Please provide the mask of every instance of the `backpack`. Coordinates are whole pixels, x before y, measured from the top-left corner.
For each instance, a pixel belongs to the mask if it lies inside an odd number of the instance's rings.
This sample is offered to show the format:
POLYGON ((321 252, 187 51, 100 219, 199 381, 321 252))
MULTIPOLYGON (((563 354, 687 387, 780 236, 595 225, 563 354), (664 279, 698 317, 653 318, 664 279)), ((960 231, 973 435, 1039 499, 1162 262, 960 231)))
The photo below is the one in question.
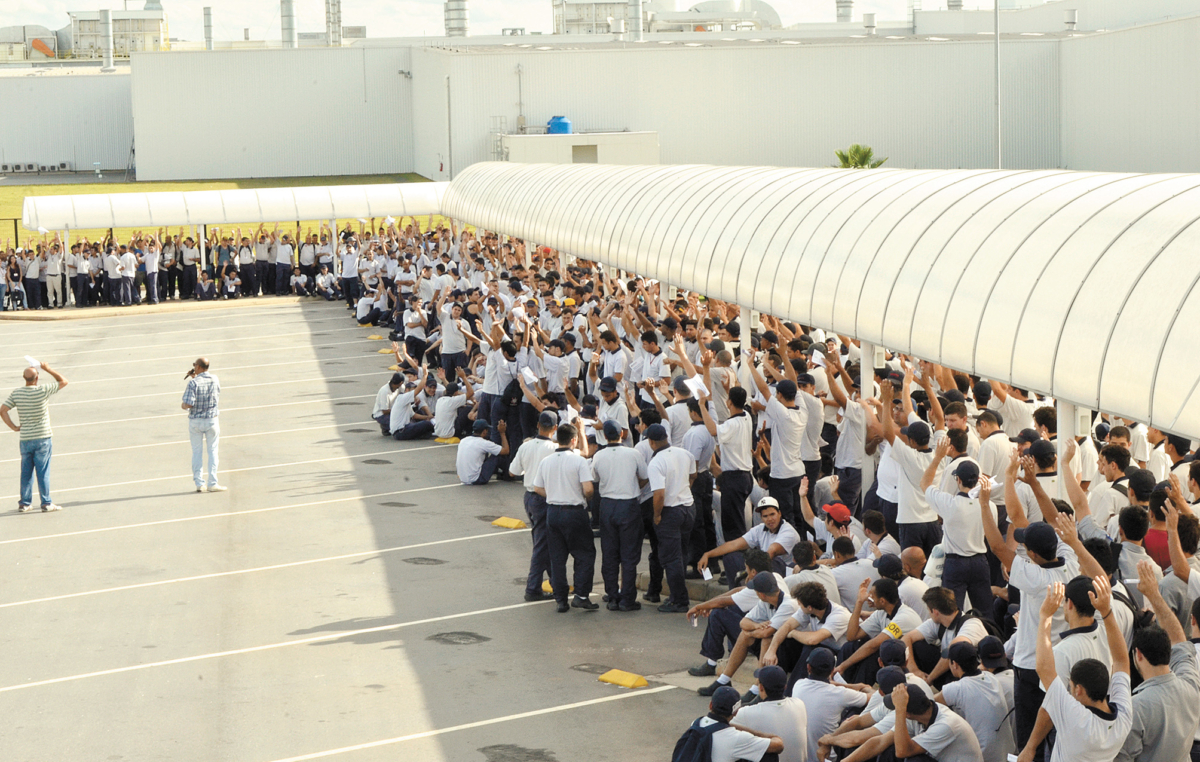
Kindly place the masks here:
POLYGON ((503 404, 508 407, 513 407, 519 404, 520 401, 524 399, 524 394, 518 381, 514 379, 506 386, 501 395, 503 404))
POLYGON ((684 733, 677 742, 671 758, 672 762, 711 762, 712 752, 712 737, 717 732, 731 726, 727 723, 719 721, 704 727, 700 727, 700 721, 705 718, 698 718, 684 733))
MULTIPOLYGON (((961 632, 962 626, 970 619, 978 619, 984 627, 987 635, 996 637, 1003 642, 1005 640, 1000 630, 994 622, 980 610, 974 608, 961 613, 962 620, 959 626, 959 632, 961 632)), ((938 625, 938 637, 940 641, 944 635, 947 628, 942 625, 938 625)))
POLYGON ((1153 612, 1144 610, 1138 608, 1132 599, 1124 589, 1124 584, 1113 587, 1111 592, 1112 598, 1121 602, 1130 609, 1133 615, 1133 621, 1132 628, 1135 633, 1155 623, 1155 616, 1153 612))

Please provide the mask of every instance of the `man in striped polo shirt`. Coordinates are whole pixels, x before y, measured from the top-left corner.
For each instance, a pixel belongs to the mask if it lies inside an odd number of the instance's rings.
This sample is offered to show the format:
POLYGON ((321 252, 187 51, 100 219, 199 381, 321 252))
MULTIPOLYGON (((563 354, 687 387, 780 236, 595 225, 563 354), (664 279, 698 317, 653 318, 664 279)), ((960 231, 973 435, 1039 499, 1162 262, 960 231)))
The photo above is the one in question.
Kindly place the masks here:
POLYGON ((25 386, 12 391, 0 408, 0 417, 8 427, 20 434, 21 482, 18 511, 23 513, 31 510, 33 477, 36 472, 42 512, 59 511, 60 507, 52 502, 49 487, 49 469, 52 451, 52 439, 48 407, 48 399, 68 384, 67 380, 47 365, 35 363, 33 367, 26 368, 23 375, 25 386), (39 367, 54 379, 54 383, 39 384, 39 367), (9 413, 13 409, 17 410, 20 423, 14 424, 9 413))

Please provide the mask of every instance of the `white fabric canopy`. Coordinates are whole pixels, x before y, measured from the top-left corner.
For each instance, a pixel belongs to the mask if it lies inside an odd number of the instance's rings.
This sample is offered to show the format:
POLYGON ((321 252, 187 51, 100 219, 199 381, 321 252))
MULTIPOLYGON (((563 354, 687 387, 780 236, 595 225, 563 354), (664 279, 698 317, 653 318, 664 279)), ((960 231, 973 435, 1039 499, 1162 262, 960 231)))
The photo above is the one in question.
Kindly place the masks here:
POLYGON ((1200 434, 1199 362, 1193 358, 1200 307, 1200 175, 1133 175, 1058 171, 977 171, 800 169, 698 166, 532 165, 480 162, 459 173, 446 193, 442 210, 448 216, 762 311, 878 344, 965 371, 1188 435, 1200 434))
POLYGON ((322 220, 435 214, 440 211, 442 197, 448 183, 395 184, 205 191, 28 196, 23 205, 23 225, 29 229, 66 230, 122 228, 151 228, 197 224, 219 225, 271 223, 303 220, 322 220))

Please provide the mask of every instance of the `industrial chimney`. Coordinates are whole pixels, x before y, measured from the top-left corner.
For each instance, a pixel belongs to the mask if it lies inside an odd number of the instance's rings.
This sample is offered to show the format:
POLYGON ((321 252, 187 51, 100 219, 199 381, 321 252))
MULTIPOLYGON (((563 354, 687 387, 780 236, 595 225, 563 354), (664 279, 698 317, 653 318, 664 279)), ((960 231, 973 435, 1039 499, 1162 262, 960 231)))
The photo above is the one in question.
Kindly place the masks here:
POLYGON ((836 0, 837 16, 837 22, 842 23, 848 23, 852 21, 853 0, 836 0))
POLYGON ((627 29, 628 33, 628 40, 635 42, 643 42, 643 5, 642 0, 629 0, 627 29))
POLYGON ((104 9, 99 11, 100 15, 101 49, 102 57, 102 71, 114 71, 113 57, 114 53, 113 30, 111 11, 107 9, 104 9))
POLYGON ((149 11, 160 11, 164 10, 161 4, 160 0, 146 0, 144 7, 144 10, 149 11))
POLYGON ((1064 11, 1064 22, 1067 30, 1072 31, 1076 29, 1078 21, 1078 11, 1073 9, 1064 11))
POLYGON ((446 0, 444 7, 444 20, 446 37, 464 37, 468 35, 469 29, 469 14, 467 0, 446 0))
POLYGON ((876 35, 877 30, 876 17, 876 13, 863 13, 863 25, 868 35, 876 35))
POLYGON ((327 45, 334 47, 342 47, 341 8, 341 0, 325 0, 326 12, 326 37, 327 45))
POLYGON ((280 0, 280 10, 282 33, 282 48, 297 48, 297 36, 295 20, 294 0, 280 0))
POLYGON ((205 48, 208 52, 213 50, 212 15, 212 11, 211 7, 203 7, 204 30, 205 48))
POLYGON ((961 11, 963 8, 963 0, 947 0, 947 10, 952 11, 961 11))

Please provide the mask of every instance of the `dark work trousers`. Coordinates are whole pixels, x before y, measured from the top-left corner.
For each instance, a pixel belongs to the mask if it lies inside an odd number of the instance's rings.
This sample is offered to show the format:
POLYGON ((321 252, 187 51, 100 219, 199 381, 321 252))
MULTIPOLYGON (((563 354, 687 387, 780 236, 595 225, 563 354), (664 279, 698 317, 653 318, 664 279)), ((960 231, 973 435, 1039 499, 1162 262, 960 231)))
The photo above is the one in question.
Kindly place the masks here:
POLYGON ((685 505, 663 506, 660 516, 660 521, 656 526, 659 560, 665 573, 667 585, 670 590, 669 602, 684 605, 689 605, 689 594, 686 586, 685 573, 685 540, 690 534, 695 521, 695 514, 693 506, 685 505))
POLYGON ((167 269, 166 274, 167 276, 164 285, 164 298, 176 299, 180 292, 179 292, 182 271, 180 268, 172 266, 167 269))
POLYGON ((993 596, 991 586, 990 571, 986 555, 962 556, 946 553, 942 576, 942 586, 952 590, 955 594, 957 606, 960 612, 964 610, 965 595, 969 594, 971 608, 976 609, 988 616, 992 616, 993 596))
POLYGON ((359 294, 359 280, 356 274, 354 277, 342 277, 342 286, 343 294, 346 299, 348 305, 352 307, 356 304, 359 294))
MULTIPOLYGON (((302 265, 300 267, 301 273, 305 278, 307 289, 311 294, 314 290, 315 286, 315 277, 317 273, 317 269, 316 265, 302 265)), ((388 285, 388 290, 391 291, 390 282, 388 285)), ((387 281, 385 278, 385 284, 387 281)))
POLYGON ((152 304, 157 304, 159 301, 158 278, 159 274, 156 270, 155 272, 149 272, 145 274, 146 294, 147 301, 152 304))
POLYGON ((783 519, 793 526, 803 539, 812 534, 811 527, 804 521, 803 516, 799 508, 799 488, 804 476, 799 476, 787 478, 779 478, 771 476, 768 481, 768 494, 778 502, 783 519))
POLYGON ((274 281, 274 265, 264 260, 260 261, 256 260, 253 265, 255 269, 255 283, 256 287, 255 294, 261 293, 265 295, 274 281))
POLYGON ((825 444, 819 448, 821 459, 821 475, 828 475, 834 473, 833 461, 839 434, 836 423, 825 422, 822 427, 821 438, 825 444))
MULTIPOLYGON (((1014 667, 1014 725, 1018 749, 1023 749, 1032 733, 1045 693, 1042 689, 1035 669, 1014 667)), ((1045 759, 1044 744, 1037 749, 1034 758, 1035 762, 1041 762, 1045 759)))
POLYGON ((601 518, 600 497, 597 491, 594 490, 592 494, 588 499, 587 506, 590 524, 594 535, 599 535, 601 527, 601 518))
POLYGON ((390 436, 390 411, 387 411, 373 418, 380 426, 382 435, 386 436, 390 436))
POLYGON ((461 438, 468 435, 472 427, 473 423, 469 418, 470 410, 466 405, 459 408, 456 413, 454 437, 461 438))
POLYGON ((716 481, 721 493, 721 520, 723 536, 726 542, 741 536, 747 531, 745 513, 745 504, 753 488, 753 477, 749 471, 723 471, 716 481))
POLYGON ((88 303, 88 287, 90 280, 87 274, 76 274, 75 281, 72 285, 75 293, 76 307, 85 307, 88 303))
POLYGON ((901 758, 896 756, 894 746, 889 746, 876 758, 876 762, 907 762, 937 762, 937 760, 925 753, 920 754, 913 756, 901 758))
POLYGON ((877 509, 883 514, 888 533, 894 538, 899 538, 899 525, 897 521, 898 513, 898 504, 877 496, 878 505, 877 509))
POLYGON ((194 265, 184 265, 181 273, 180 282, 180 299, 191 299, 195 297, 195 293, 197 278, 196 266, 194 265))
POLYGON ((897 538, 903 550, 916 545, 923 548, 927 559, 930 555, 933 547, 941 542, 942 534, 941 526, 938 521, 928 522, 906 523, 899 524, 899 533, 897 538))
POLYGON ((480 475, 473 484, 477 486, 486 485, 495 473, 498 467, 499 459, 499 455, 489 455, 484 460, 481 466, 480 475))
POLYGON ((243 296, 257 296, 259 291, 258 282, 258 275, 255 263, 250 263, 241 266, 239 270, 239 277, 242 282, 241 288, 243 296))
POLYGON ((605 590, 610 602, 616 601, 628 605, 636 601, 636 581, 637 567, 641 559, 643 523, 637 498, 619 499, 601 497, 600 505, 601 550, 602 554, 601 571, 605 590), (619 573, 621 585, 617 585, 619 573))
POLYGON ((934 645, 923 639, 919 639, 912 644, 912 650, 913 660, 921 671, 928 674, 935 668, 941 657, 941 650, 940 645, 934 645))
POLYGON ((555 599, 560 602, 567 602, 569 593, 566 566, 568 555, 573 559, 574 596, 586 599, 591 592, 596 555, 594 539, 584 505, 559 505, 547 504, 547 531, 550 566, 550 576, 555 599))
POLYGON ((527 595, 534 595, 541 592, 543 577, 550 574, 550 558, 547 534, 547 507, 545 498, 535 492, 527 491, 524 496, 524 506, 530 522, 532 542, 532 553, 525 591, 527 595))
POLYGON ((839 480, 837 493, 835 497, 851 510, 852 514, 857 517, 861 517, 861 489, 862 479, 861 468, 836 468, 835 472, 839 480))
MULTIPOLYGON (((106 277, 104 282, 105 284, 105 302, 111 306, 119 305, 120 301, 120 290, 121 278, 117 277, 106 277)), ((27 289, 29 296, 35 296, 36 288, 34 289, 27 289)), ((31 308, 36 308, 36 304, 31 304, 31 308)))
POLYGON ((287 295, 290 291, 290 279, 293 269, 291 265, 287 263, 276 263, 275 281, 276 279, 275 292, 278 295, 287 295))
POLYGON ((707 616, 707 623, 700 650, 701 655, 714 661, 718 661, 724 657, 727 649, 731 650, 741 632, 740 623, 746 614, 735 603, 730 606, 712 609, 707 616))
MULTIPOLYGON (((880 668, 877 653, 870 655, 848 668, 843 674, 847 683, 860 683, 871 685, 876 683, 875 677, 880 668)), ((847 660, 863 645, 868 642, 869 638, 863 638, 855 641, 848 641, 841 649, 841 656, 839 663, 847 660)))
POLYGON ((134 276, 123 276, 121 279, 121 296, 120 303, 124 306, 131 305, 134 301, 134 276))
POLYGON ((805 645, 791 638, 787 638, 776 651, 776 655, 779 667, 789 674, 785 690, 786 695, 791 695, 792 688, 798 680, 804 679, 807 675, 807 661, 813 650, 817 648, 825 648, 836 656, 839 650, 834 639, 829 638, 817 645, 805 645))
MULTIPOLYGON (((690 487, 695 511, 695 521, 690 535, 688 564, 694 566, 705 552, 716 547, 716 534, 712 508, 713 498, 713 480, 710 472, 706 470, 697 474, 690 487)), ((719 559, 713 559, 709 566, 715 576, 720 572, 719 559)))
MULTIPOLYGON (((405 348, 410 357, 419 365, 423 360, 428 344, 425 340, 410 336, 405 336, 405 348)), ((447 377, 447 381, 454 382, 453 378, 447 377)))
MULTIPOLYGON (((441 356, 441 366, 448 381, 456 376, 456 370, 459 366, 465 369, 469 367, 468 356, 467 352, 447 353, 442 351, 441 356)), ((497 395, 492 395, 498 406, 500 397, 497 395)))
POLYGON ((540 411, 523 398, 518 407, 518 411, 521 427, 522 438, 514 441, 522 442, 526 436, 536 436, 537 428, 537 423, 540 413, 540 411))
POLYGON ((650 595, 659 595, 662 589, 664 570, 661 564, 658 549, 658 542, 657 529, 653 522, 653 498, 641 502, 641 509, 645 534, 650 543, 651 549, 648 556, 649 568, 649 578, 646 593, 650 595))
POLYGON ((401 429, 391 433, 394 440, 405 441, 418 439, 426 437, 433 433, 434 425, 432 420, 424 420, 420 421, 413 421, 401 429))
POLYGON ((812 508, 815 513, 820 511, 823 507, 816 504, 815 497, 816 484, 820 477, 821 469, 821 462, 819 458, 816 460, 804 460, 805 475, 808 480, 808 489, 806 495, 812 508))

